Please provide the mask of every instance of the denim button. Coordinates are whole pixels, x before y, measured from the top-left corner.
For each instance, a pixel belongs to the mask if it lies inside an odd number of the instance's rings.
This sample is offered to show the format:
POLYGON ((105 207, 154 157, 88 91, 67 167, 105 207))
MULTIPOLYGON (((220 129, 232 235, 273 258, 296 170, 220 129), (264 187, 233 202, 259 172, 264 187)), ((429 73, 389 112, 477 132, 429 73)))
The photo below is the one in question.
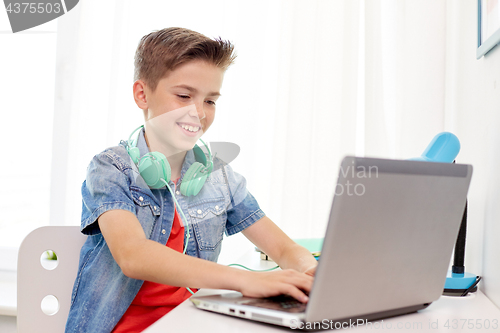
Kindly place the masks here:
POLYGON ((178 191, 176 191, 176 194, 179 195, 181 193, 178 191))
POLYGON ((139 201, 143 202, 142 201, 144 200, 142 196, 140 196, 139 199, 139 201))
POLYGON ((219 210, 219 206, 216 205, 215 208, 217 210, 219 210))
POLYGON ((157 206, 154 206, 154 210, 156 211, 157 210, 157 206))
POLYGON ((166 230, 164 228, 162 231, 162 234, 166 234, 166 230))
POLYGON ((197 211, 198 214, 202 214, 202 212, 199 208, 197 211))

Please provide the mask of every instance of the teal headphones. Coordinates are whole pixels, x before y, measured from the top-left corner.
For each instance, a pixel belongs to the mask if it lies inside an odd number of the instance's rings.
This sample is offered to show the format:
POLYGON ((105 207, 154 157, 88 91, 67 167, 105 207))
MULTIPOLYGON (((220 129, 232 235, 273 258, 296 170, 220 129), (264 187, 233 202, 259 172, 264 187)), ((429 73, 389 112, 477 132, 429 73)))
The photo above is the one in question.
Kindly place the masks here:
MULTIPOLYGON (((167 159, 162 153, 156 152, 150 152, 145 154, 141 159, 139 149, 137 146, 138 138, 133 143, 132 138, 133 134, 145 126, 141 125, 132 132, 127 143, 126 149, 134 164, 136 164, 141 176, 149 187, 155 189, 159 189, 168 184, 171 177, 171 169, 167 159)), ((180 188, 182 195, 187 196, 195 196, 200 192, 207 178, 213 169, 213 161, 211 153, 208 147, 204 141, 200 139, 209 153, 209 159, 208 161, 202 149, 196 144, 193 149, 196 161, 189 168, 186 172, 181 183, 180 188)))

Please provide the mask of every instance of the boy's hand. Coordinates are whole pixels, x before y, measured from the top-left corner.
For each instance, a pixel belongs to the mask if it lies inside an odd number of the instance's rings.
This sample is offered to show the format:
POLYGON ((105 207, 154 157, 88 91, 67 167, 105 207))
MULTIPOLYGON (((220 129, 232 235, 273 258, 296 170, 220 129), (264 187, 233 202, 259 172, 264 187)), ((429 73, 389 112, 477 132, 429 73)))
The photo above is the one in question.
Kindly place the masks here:
POLYGON ((304 270, 304 274, 314 277, 316 272, 317 264, 309 268, 305 271, 304 270))
POLYGON ((313 277, 304 273, 301 273, 292 269, 286 269, 286 270, 271 272, 245 272, 245 276, 241 281, 241 286, 239 290, 244 296, 253 297, 267 297, 280 295, 282 294, 289 295, 304 303, 308 301, 308 298, 303 291, 310 292, 313 281, 313 277))

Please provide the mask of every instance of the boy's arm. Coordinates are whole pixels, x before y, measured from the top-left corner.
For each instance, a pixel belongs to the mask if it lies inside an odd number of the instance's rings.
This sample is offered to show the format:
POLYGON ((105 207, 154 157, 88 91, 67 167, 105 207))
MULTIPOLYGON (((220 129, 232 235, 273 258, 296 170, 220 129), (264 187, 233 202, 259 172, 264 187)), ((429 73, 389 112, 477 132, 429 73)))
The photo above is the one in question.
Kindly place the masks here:
POLYGON ((317 264, 317 261, 307 249, 299 245, 292 240, 273 222, 266 216, 265 216, 241 232, 261 250, 265 252, 270 257, 283 269, 292 269, 314 276, 317 264))
POLYGON ((147 239, 141 225, 133 213, 123 210, 111 210, 102 214, 98 220, 100 229, 114 258, 126 276, 137 279, 145 280, 174 286, 202 288, 227 289, 240 291, 243 295, 253 297, 264 297, 282 294, 288 294, 301 301, 306 302, 307 298, 301 290, 310 291, 312 284, 312 277, 292 270, 272 272, 249 272, 182 254, 156 242, 147 239))

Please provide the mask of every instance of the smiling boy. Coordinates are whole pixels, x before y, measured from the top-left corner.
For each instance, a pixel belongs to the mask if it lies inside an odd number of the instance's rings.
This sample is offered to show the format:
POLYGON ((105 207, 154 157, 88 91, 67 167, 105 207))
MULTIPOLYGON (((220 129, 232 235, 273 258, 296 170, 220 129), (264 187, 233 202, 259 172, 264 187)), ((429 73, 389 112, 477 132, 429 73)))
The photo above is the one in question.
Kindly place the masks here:
POLYGON ((198 159, 192 148, 214 120, 216 106, 226 69, 234 60, 233 47, 229 42, 218 39, 213 40, 191 30, 179 28, 168 28, 143 36, 137 50, 135 65, 134 101, 144 114, 145 126, 140 130, 135 143, 128 141, 97 154, 88 167, 86 179, 82 186, 83 211, 81 230, 88 238, 81 251, 79 269, 73 290, 71 307, 65 332, 140 332, 191 295, 186 288, 209 288, 238 290, 245 296, 260 297, 288 294, 303 302, 308 302, 304 291, 310 291, 317 262, 306 249, 296 244, 287 236, 262 212, 253 196, 247 191, 245 179, 217 157, 210 163, 211 172, 197 195, 184 194, 182 187, 188 170, 198 159), (250 272, 217 264, 223 233, 231 235, 241 231, 251 241, 270 256, 283 270, 271 272, 250 272), (147 185, 130 154, 131 146, 138 147, 140 161, 151 152, 163 153, 169 163, 171 176, 164 180, 172 191, 163 186, 153 188, 147 185))

